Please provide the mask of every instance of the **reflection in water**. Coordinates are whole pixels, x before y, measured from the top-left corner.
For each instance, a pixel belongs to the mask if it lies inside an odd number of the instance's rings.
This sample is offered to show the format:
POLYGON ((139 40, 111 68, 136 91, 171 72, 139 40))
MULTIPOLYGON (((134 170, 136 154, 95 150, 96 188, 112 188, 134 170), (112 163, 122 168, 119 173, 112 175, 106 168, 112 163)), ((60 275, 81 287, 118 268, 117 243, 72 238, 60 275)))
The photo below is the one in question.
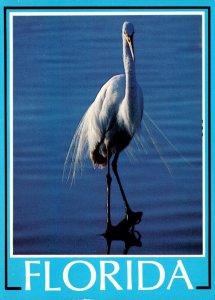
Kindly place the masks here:
MULTIPOLYGON (((164 157, 170 165, 173 176, 169 176, 143 124, 143 149, 137 149, 135 139, 130 150, 131 160, 124 152, 120 157, 120 168, 123 184, 133 207, 145 210, 145 219, 135 229, 139 230, 145 246, 130 248, 129 253, 134 252, 138 255, 166 254, 171 255, 202 255, 202 193, 202 138, 201 133, 202 111, 202 38, 201 31, 202 17, 198 15, 112 16, 56 16, 52 18, 43 16, 25 17, 14 18, 13 35, 14 58, 13 133, 13 185, 14 189, 13 202, 14 217, 13 222, 14 254, 39 254, 62 255, 66 253, 77 255, 100 255, 102 246, 100 242, 106 243, 104 239, 94 233, 105 232, 100 229, 104 222, 105 201, 99 198, 104 192, 104 177, 101 172, 93 171, 90 164, 86 162, 82 177, 77 179, 71 189, 61 183, 62 167, 67 150, 68 143, 81 116, 89 105, 102 84, 113 75, 123 71, 121 50, 120 26, 126 19, 132 21, 138 30, 136 37, 137 76, 145 95, 145 111, 144 120, 164 157), (169 139, 194 167, 188 167, 180 156, 171 147, 156 127, 150 124, 149 115, 169 138, 169 139)), ((111 192, 117 198, 113 205, 115 219, 122 220, 122 205, 118 202, 118 187, 114 182, 111 192)), ((110 251, 121 255, 124 242, 114 241, 110 251)), ((205 135, 203 140, 208 141, 205 135)))
POLYGON ((138 223, 136 221, 131 223, 131 219, 126 218, 126 217, 119 222, 116 226, 114 226, 110 224, 107 228, 106 232, 101 235, 106 239, 107 245, 107 254, 110 254, 112 241, 123 241, 124 243, 124 247, 123 254, 128 254, 129 249, 134 246, 139 247, 143 246, 142 245, 141 240, 141 235, 139 231, 133 230, 135 229, 135 225, 141 222, 142 213, 141 212, 137 212, 137 213, 132 212, 134 215, 139 216, 138 223))

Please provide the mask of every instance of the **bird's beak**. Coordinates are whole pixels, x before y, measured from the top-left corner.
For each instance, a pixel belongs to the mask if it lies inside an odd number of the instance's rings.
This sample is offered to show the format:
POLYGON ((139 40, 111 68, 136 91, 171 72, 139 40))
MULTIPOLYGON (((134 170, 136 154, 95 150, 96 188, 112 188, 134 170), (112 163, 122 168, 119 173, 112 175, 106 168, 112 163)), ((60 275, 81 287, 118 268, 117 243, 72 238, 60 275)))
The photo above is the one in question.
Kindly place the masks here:
POLYGON ((134 51, 133 38, 133 34, 131 37, 127 36, 126 35, 126 39, 130 49, 133 61, 135 61, 134 51))

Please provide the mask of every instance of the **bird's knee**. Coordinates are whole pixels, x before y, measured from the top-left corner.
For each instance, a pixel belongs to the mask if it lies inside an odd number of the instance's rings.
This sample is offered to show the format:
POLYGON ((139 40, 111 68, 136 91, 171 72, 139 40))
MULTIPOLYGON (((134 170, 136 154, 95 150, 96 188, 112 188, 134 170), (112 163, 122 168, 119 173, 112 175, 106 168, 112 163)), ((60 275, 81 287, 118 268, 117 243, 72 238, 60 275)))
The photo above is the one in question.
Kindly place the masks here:
POLYGON ((112 168, 114 173, 118 172, 117 171, 117 164, 114 160, 112 163, 112 168))
POLYGON ((112 180, 112 178, 109 173, 106 174, 107 184, 111 184, 112 180))

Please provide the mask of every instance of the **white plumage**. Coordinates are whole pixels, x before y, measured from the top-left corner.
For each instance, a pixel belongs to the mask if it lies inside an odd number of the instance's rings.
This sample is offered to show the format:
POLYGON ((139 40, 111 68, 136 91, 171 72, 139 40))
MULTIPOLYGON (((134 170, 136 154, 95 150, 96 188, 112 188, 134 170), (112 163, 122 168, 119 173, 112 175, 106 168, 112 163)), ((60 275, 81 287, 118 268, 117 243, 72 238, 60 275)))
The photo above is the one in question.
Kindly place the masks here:
POLYGON ((70 166, 69 177, 74 177, 76 172, 77 165, 81 163, 84 156, 88 153, 92 161, 94 166, 104 167, 108 164, 107 184, 110 189, 110 176, 109 163, 112 156, 114 154, 113 166, 113 170, 116 176, 126 207, 126 214, 130 210, 117 172, 117 161, 120 152, 128 146, 136 131, 140 128, 143 112, 143 95, 141 89, 136 80, 134 59, 133 42, 134 29, 133 24, 129 22, 124 22, 122 29, 123 51, 123 58, 125 74, 117 75, 111 78, 101 89, 83 117, 76 131, 71 143, 66 160, 65 164, 70 166))

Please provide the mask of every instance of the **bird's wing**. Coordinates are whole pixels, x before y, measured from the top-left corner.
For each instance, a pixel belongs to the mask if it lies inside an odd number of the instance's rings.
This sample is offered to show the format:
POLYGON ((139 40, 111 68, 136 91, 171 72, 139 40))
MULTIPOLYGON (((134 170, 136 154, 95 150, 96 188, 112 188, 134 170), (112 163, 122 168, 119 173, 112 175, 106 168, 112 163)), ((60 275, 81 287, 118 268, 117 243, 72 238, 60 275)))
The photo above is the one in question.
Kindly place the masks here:
POLYGON ((89 108, 88 110, 84 115, 81 120, 75 132, 70 145, 66 158, 64 165, 63 174, 63 179, 67 178, 66 179, 67 181, 71 180, 71 184, 72 183, 74 179, 77 172, 82 170, 82 164, 87 152, 87 134, 88 122, 88 118, 89 108))
POLYGON ((118 111, 119 110, 119 106, 122 101, 124 97, 125 91, 125 75, 116 75, 109 80, 101 89, 98 94, 94 102, 92 103, 90 113, 90 120, 88 133, 88 137, 89 151, 93 151, 98 143, 103 140, 106 133, 115 119, 118 111))
POLYGON ((106 131, 115 117, 119 106, 124 97, 125 87, 125 75, 116 75, 103 85, 96 98, 85 113, 78 126, 72 139, 67 155, 64 166, 64 173, 63 177, 73 181, 78 170, 82 170, 83 161, 88 155, 88 153, 94 150, 96 146, 103 138, 106 131))

